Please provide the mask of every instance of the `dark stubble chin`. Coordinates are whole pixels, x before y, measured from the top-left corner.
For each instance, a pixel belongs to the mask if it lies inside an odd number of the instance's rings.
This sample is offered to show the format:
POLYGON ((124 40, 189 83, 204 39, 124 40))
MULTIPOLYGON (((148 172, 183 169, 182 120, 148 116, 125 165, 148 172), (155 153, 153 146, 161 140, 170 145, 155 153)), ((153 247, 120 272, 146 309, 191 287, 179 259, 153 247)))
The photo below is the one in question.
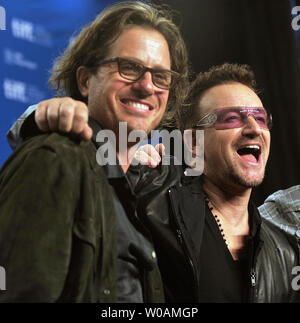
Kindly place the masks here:
POLYGON ((260 185, 262 182, 264 178, 265 172, 264 172, 262 177, 260 179, 252 181, 247 180, 244 178, 239 174, 236 171, 232 166, 230 170, 229 168, 228 177, 229 175, 229 180, 235 184, 242 186, 246 188, 254 188, 260 185))

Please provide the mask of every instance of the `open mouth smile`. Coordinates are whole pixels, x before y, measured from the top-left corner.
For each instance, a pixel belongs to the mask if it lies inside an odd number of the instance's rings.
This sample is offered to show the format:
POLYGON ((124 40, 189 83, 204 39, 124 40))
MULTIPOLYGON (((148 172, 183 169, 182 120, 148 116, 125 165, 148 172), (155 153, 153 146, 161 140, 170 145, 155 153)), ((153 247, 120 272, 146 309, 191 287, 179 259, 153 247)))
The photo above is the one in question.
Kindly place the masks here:
POLYGON ((260 163, 261 159, 261 151, 262 153, 261 145, 257 144, 248 144, 250 145, 245 145, 239 148, 237 151, 238 154, 242 160, 248 163, 257 165, 258 164, 260 163))

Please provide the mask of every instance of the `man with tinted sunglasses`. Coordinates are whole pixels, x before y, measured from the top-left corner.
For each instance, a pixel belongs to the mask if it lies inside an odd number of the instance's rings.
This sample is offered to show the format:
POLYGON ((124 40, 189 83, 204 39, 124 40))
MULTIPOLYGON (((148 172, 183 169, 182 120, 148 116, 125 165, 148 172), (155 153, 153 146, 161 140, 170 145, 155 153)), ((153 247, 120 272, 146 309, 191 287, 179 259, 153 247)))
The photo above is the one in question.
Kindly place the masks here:
MULTIPOLYGON (((172 186, 171 180, 165 182, 160 189, 153 186, 153 190, 145 199, 145 205, 140 211, 145 214, 152 232, 165 230, 164 235, 169 236, 166 229, 162 229, 166 222, 165 218, 161 217, 161 223, 151 214, 159 214, 159 210, 165 202, 165 193, 167 189, 171 210, 169 220, 170 225, 177 234, 179 243, 184 251, 185 256, 181 261, 175 242, 158 243, 157 252, 166 254, 160 265, 163 276, 169 281, 168 286, 172 286, 171 281, 176 279, 164 271, 168 263, 176 266, 172 255, 176 255, 177 268, 186 258, 190 263, 190 281, 185 282, 193 287, 194 298, 201 302, 299 302, 299 291, 293 289, 291 283, 293 279, 293 268, 299 266, 299 246, 293 236, 285 233, 268 221, 261 218, 257 209, 250 199, 252 189, 259 185, 263 180, 270 147, 270 130, 272 123, 272 118, 266 111, 260 99, 256 93, 254 75, 249 67, 232 64, 226 64, 211 68, 208 72, 199 74, 193 83, 190 94, 190 106, 182 110, 183 129, 204 130, 204 170, 202 176, 195 178, 183 177, 178 185, 172 186)), ((190 149, 197 154, 197 141, 190 149)), ((171 294, 175 295, 176 289, 171 287, 171 294)), ((169 166, 170 174, 175 169, 169 166)), ((157 175, 155 185, 160 181, 157 175)), ((166 176, 162 169, 161 176, 166 176)), ((188 268, 181 265, 181 270, 188 268)))
MULTIPOLYGON (((296 241, 269 222, 262 218, 250 199, 252 189, 262 182, 269 153, 271 120, 255 90, 254 74, 249 67, 230 64, 224 64, 198 76, 192 85, 190 96, 191 105, 182 111, 181 119, 183 129, 190 129, 194 132, 200 129, 205 131, 204 164, 204 171, 202 176, 194 178, 181 175, 181 167, 173 165, 159 165, 156 169, 145 169, 143 179, 136 187, 137 194, 141 196, 137 212, 141 219, 151 233, 158 257, 158 261, 164 284, 167 300, 171 302, 294 302, 299 301, 299 292, 292 289, 293 268, 299 264, 299 251, 296 241)), ((191 148, 196 154, 197 142, 191 148)))
MULTIPOLYGON (((152 171, 154 182, 151 193, 146 194, 145 203, 140 209, 151 232, 160 233, 161 242, 157 239, 157 252, 164 255, 160 262, 160 268, 171 295, 176 295, 178 289, 184 295, 184 284, 194 292, 190 299, 202 302, 300 302, 300 290, 295 287, 295 269, 299 268, 299 240, 293 235, 280 229, 281 220, 279 215, 272 222, 262 218, 250 198, 252 189, 259 185, 263 180, 270 147, 270 131, 272 124, 272 117, 265 109, 255 90, 256 86, 253 73, 248 66, 231 64, 224 65, 211 68, 208 72, 199 74, 193 83, 190 94, 190 106, 182 110, 182 129, 204 130, 204 170, 202 176, 193 179, 183 176, 179 184, 173 185, 171 175, 176 167, 168 166, 169 178, 158 188, 159 179, 166 178, 166 171, 163 165, 152 171), (156 216, 168 201, 170 205, 169 223, 171 230, 166 229, 167 218, 156 216), (167 270, 168 265, 191 278, 178 282, 174 288, 176 273, 167 270), (178 250, 178 245, 171 238, 170 231, 175 232, 184 256, 178 250), (190 272, 184 264, 184 258, 190 265, 190 272)), ((194 141, 191 150, 197 155, 197 142, 194 141)), ((151 191, 151 185, 147 185, 147 191, 151 191)))

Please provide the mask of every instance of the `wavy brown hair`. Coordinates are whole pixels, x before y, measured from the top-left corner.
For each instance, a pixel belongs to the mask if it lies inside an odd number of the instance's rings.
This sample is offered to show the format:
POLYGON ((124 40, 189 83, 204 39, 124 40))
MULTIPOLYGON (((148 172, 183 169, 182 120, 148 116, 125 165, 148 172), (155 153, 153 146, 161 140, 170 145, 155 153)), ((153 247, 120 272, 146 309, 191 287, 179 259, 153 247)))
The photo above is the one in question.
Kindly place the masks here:
POLYGON ((166 112, 162 124, 168 125, 178 118, 179 111, 186 97, 188 90, 188 77, 189 73, 188 56, 186 46, 179 29, 173 21, 174 13, 170 8, 166 7, 156 6, 138 1, 125 1, 111 6, 102 11, 94 20, 81 30, 79 34, 60 57, 56 61, 53 68, 49 82, 50 87, 56 91, 58 96, 69 96, 74 99, 86 102, 86 100, 81 94, 77 85, 76 72, 79 66, 85 66, 92 73, 96 73, 98 67, 97 63, 106 58, 114 41, 118 38, 124 29, 133 26, 143 26, 151 28, 161 33, 165 38, 169 47, 171 62, 171 69, 181 74, 181 77, 170 90, 169 98, 166 112))

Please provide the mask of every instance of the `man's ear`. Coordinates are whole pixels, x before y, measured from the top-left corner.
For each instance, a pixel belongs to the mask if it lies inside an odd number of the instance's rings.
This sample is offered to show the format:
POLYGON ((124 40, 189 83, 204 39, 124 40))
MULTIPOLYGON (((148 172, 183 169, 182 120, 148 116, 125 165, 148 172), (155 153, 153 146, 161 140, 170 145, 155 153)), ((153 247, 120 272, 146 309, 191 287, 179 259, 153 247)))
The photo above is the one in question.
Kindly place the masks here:
POLYGON ((91 74, 87 69, 86 67, 82 66, 80 66, 77 70, 76 72, 77 84, 79 90, 82 96, 86 98, 88 97, 89 89, 89 82, 91 75, 91 74))
POLYGON ((196 155, 196 134, 194 129, 187 129, 185 130, 184 131, 183 138, 185 145, 190 152, 192 153, 192 155, 193 159, 196 155))

